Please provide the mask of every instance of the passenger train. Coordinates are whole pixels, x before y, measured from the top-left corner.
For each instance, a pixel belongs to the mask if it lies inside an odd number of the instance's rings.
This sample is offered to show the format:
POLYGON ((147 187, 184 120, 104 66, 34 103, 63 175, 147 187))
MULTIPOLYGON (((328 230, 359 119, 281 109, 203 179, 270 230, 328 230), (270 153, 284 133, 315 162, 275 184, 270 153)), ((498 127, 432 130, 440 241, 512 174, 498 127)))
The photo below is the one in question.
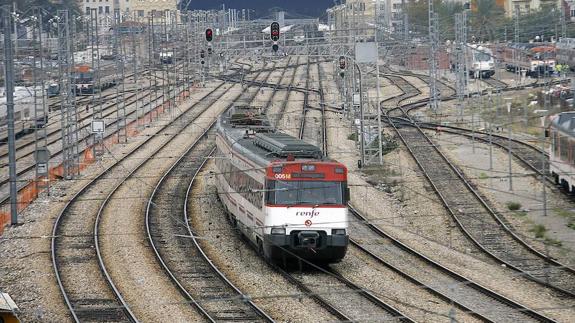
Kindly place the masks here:
POLYGON ((513 72, 516 72, 517 70, 524 71, 527 76, 534 77, 542 77, 546 75, 551 75, 555 72, 556 58, 556 52, 554 44, 544 43, 511 43, 502 49, 502 59, 505 64, 506 70, 513 72))
POLYGON ((118 84, 120 76, 118 74, 113 63, 101 63, 99 71, 95 71, 89 64, 79 64, 74 67, 73 72, 73 85, 76 95, 90 95, 110 88, 118 84))
POLYGON ((560 185, 565 190, 571 193, 575 193, 575 138, 573 134, 575 130, 575 112, 564 112, 550 117, 549 136, 551 139, 551 144, 549 153, 550 159, 550 172, 554 178, 556 183, 560 185))
MULTIPOLYGON (((41 108, 42 100, 42 92, 38 87, 35 95, 33 87, 23 87, 17 86, 14 90, 14 128, 16 136, 33 131, 36 128, 44 127, 47 122, 47 113, 41 108), (35 104, 38 105, 40 113, 35 117, 35 104), (34 98, 36 94, 38 97, 35 102, 34 98)), ((7 104, 6 94, 4 87, 0 91, 0 142, 6 142, 8 135, 7 104)), ((44 97, 44 101, 46 101, 46 97, 44 97)))
POLYGON ((300 258, 310 261, 326 263, 339 262, 345 255, 349 244, 347 203, 349 198, 346 167, 340 163, 323 157, 320 149, 299 139, 273 129, 265 116, 255 107, 232 107, 218 119, 216 142, 216 178, 218 194, 231 220, 266 259, 273 261, 300 258))
POLYGON ((466 47, 467 51, 466 57, 468 62, 467 66, 469 66, 469 75, 475 78, 489 78, 495 74, 495 67, 494 56, 492 52, 489 48, 483 46, 473 45, 469 45, 469 47, 466 47))

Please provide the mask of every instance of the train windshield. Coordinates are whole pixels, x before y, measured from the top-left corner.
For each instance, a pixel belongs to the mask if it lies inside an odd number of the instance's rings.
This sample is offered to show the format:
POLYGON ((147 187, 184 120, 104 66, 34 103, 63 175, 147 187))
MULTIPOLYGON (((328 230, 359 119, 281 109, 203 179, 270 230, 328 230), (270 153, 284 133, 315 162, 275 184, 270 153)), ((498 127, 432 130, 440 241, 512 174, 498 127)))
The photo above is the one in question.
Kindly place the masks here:
POLYGON ((482 62, 486 61, 490 61, 491 59, 491 55, 487 53, 483 52, 475 52, 474 55, 474 60, 477 61, 482 62))
POLYGON ((268 181, 266 193, 266 201, 268 204, 285 205, 295 205, 299 204, 312 205, 341 205, 345 204, 345 188, 346 184, 342 182, 316 181, 268 181))

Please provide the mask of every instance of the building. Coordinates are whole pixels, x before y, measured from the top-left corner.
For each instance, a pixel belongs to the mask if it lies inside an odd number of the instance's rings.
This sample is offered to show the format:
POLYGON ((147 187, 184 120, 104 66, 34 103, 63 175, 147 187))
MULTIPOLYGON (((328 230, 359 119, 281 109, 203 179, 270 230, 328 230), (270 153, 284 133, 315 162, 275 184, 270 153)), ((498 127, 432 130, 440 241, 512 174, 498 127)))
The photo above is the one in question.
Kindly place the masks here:
POLYGON ((547 5, 552 6, 556 8, 563 8, 563 0, 501 0, 503 1, 498 0, 497 2, 500 6, 502 4, 505 11, 505 15, 510 18, 514 17, 516 12, 520 14, 525 13, 532 11, 536 11, 547 5))
MULTIPOLYGON (((377 25, 379 30, 383 32, 396 32, 402 30, 404 21, 403 8, 405 7, 407 0, 346 0, 345 3, 340 4, 328 9, 327 11, 330 21, 331 29, 338 30, 337 34, 345 33, 344 30, 372 29, 377 25)), ((373 36, 373 30, 367 33, 373 36)))
POLYGON ((172 12, 173 13, 177 11, 177 0, 78 0, 80 8, 82 8, 86 15, 94 14, 96 12, 100 20, 113 20, 115 12, 119 13, 120 21, 136 19, 136 20, 150 17, 153 13, 155 17, 173 16, 166 13, 172 12))

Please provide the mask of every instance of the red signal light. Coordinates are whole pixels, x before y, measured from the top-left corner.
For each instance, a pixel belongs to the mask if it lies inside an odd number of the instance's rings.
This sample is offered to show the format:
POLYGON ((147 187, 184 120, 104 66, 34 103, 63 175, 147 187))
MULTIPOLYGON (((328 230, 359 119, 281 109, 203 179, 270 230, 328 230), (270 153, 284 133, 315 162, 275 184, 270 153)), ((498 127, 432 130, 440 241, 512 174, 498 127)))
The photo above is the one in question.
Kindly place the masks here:
POLYGON ((346 67, 346 58, 344 56, 340 56, 339 61, 340 70, 341 68, 343 71, 346 67))
POLYGON ((279 40, 280 34, 280 27, 278 22, 273 22, 270 27, 270 30, 271 38, 274 42, 279 40))
POLYGON ((210 42, 213 40, 213 33, 212 29, 208 28, 205 33, 206 39, 209 43, 210 42))

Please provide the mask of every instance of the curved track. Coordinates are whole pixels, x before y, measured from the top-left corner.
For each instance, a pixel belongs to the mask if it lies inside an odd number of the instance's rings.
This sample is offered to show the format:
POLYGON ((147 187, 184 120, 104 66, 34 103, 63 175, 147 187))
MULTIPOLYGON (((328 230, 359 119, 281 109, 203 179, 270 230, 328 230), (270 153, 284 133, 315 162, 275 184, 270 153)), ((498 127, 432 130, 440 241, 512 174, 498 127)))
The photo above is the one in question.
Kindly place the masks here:
POLYGON ((469 280, 444 266, 434 261, 398 240, 386 234, 378 227, 370 222, 354 208, 350 205, 350 212, 354 218, 350 223, 350 239, 352 244, 386 267, 390 268, 410 281, 449 302, 453 303, 463 310, 475 316, 482 321, 495 322, 551 322, 552 320, 533 310, 474 282, 469 280))
POLYGON ((149 137, 98 176, 89 182, 76 194, 70 199, 61 212, 54 224, 51 245, 53 268, 62 294, 72 316, 76 322, 85 321, 97 321, 98 318, 105 317, 110 321, 131 321, 135 320, 128 307, 118 293, 109 277, 101 265, 102 260, 99 254, 94 248, 97 244, 97 235, 94 231, 97 227, 98 210, 104 193, 120 183, 125 175, 126 170, 134 167, 134 160, 145 160, 145 150, 148 145, 158 144, 164 147, 169 141, 170 137, 178 133, 180 121, 191 123, 198 110, 205 110, 216 100, 225 94, 225 88, 221 84, 191 108, 169 123, 158 130, 157 135, 149 137))
POLYGON ((388 111, 388 120, 410 152, 449 212, 466 235, 481 249, 494 258, 524 274, 528 278, 575 297, 575 270, 568 267, 542 254, 519 237, 509 226, 488 204, 461 173, 426 135, 420 127, 412 120, 407 127, 403 122, 398 121, 397 117, 406 118, 406 113, 401 107, 392 111, 388 111))
MULTIPOLYGON (((273 322, 273 320, 244 294, 217 268, 201 246, 191 226, 188 211, 189 198, 194 179, 207 160, 204 156, 210 156, 214 149, 213 143, 207 139, 207 134, 213 126, 215 121, 204 132, 162 177, 156 186, 148 202, 146 212, 146 228, 148 239, 158 260, 167 274, 181 292, 198 310, 210 322, 228 321, 273 322), (185 179, 189 174, 193 174, 189 180, 182 180, 182 175, 185 179)), ((246 95, 251 103, 259 91, 259 87, 254 91, 246 91, 236 97, 234 101, 244 101, 246 95)))

